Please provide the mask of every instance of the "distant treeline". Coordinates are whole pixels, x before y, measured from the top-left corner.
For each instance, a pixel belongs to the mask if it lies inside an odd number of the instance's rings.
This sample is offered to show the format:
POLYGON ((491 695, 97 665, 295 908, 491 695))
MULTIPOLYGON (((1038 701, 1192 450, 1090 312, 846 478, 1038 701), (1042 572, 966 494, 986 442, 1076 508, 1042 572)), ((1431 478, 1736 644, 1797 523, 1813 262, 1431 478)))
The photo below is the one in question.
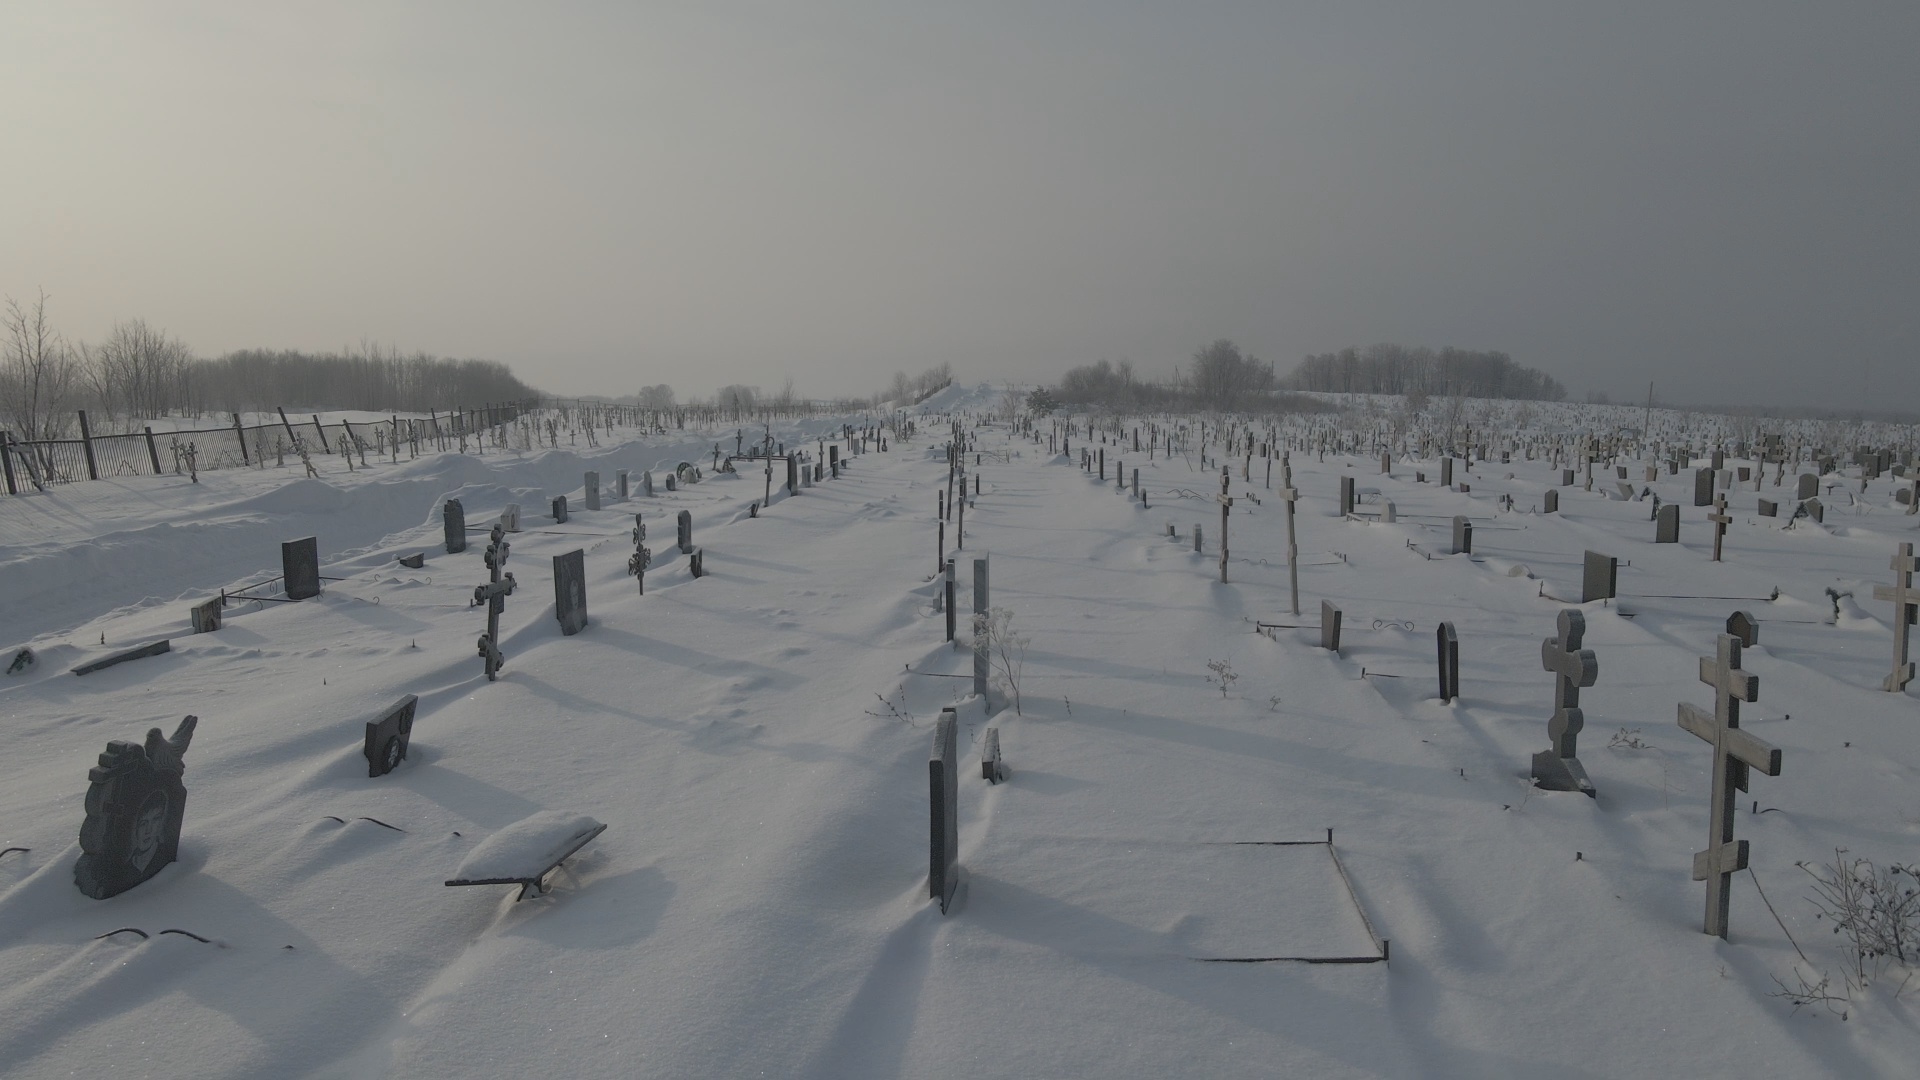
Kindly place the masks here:
POLYGON ((1558 401, 1566 398, 1565 386, 1540 371, 1520 365, 1502 351, 1479 352, 1446 347, 1438 350, 1385 343, 1307 356, 1296 367, 1286 382, 1294 389, 1321 392, 1395 394, 1413 397, 1468 397, 1558 401))
POLYGON ((408 356, 373 348, 354 354, 312 354, 289 350, 242 349, 217 359, 195 362, 188 370, 189 395, 223 412, 269 410, 278 405, 374 411, 418 411, 531 400, 540 393, 514 376, 506 364, 497 361, 444 359, 421 352, 408 356))
POLYGON ((1319 400, 1277 389, 1273 364, 1245 354, 1233 342, 1221 338, 1195 352, 1189 366, 1177 369, 1171 380, 1156 383, 1138 378, 1130 362, 1113 363, 1104 360, 1070 369, 1056 387, 1036 391, 1029 399, 1030 406, 1043 413, 1061 405, 1127 410, 1162 410, 1207 409, 1223 411, 1293 412, 1324 412, 1335 408, 1319 400))

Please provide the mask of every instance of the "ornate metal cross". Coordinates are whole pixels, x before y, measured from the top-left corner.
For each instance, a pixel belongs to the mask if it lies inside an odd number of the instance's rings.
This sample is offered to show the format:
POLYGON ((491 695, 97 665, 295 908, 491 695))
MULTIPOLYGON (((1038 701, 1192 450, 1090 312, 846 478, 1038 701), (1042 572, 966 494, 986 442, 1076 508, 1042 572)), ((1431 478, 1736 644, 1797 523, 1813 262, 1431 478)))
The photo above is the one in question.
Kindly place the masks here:
POLYGON ((1550 790, 1579 791, 1595 798, 1596 793, 1577 755, 1577 737, 1585 723, 1579 704, 1579 689, 1592 686, 1597 680, 1598 668, 1594 650, 1580 648, 1584 632, 1584 617, 1580 611, 1568 608, 1561 611, 1557 618, 1558 636, 1545 639, 1542 646, 1542 668, 1555 674, 1555 710, 1548 726, 1552 747, 1533 755, 1532 775, 1538 786, 1550 790))
POLYGON ((1748 841, 1734 841, 1735 791, 1749 791, 1748 768, 1759 768, 1768 776, 1780 775, 1782 751, 1739 728, 1739 703, 1757 701, 1758 678, 1740 669, 1742 643, 1730 633, 1718 636, 1717 656, 1699 659, 1699 680, 1715 689, 1715 708, 1712 714, 1686 701, 1678 704, 1678 725, 1714 746, 1709 847, 1693 856, 1692 878, 1707 881, 1704 933, 1728 937, 1730 875, 1748 865, 1748 841))
POLYGON ((1913 587, 1913 574, 1920 566, 1920 559, 1915 556, 1912 542, 1901 542, 1890 566, 1895 572, 1895 582, 1892 586, 1876 585, 1872 593, 1875 600, 1892 602, 1895 606, 1894 619, 1894 653, 1893 670, 1883 682, 1883 690, 1900 693, 1915 676, 1915 664, 1909 661, 1909 623, 1912 609, 1920 605, 1920 592, 1913 587))
POLYGON ((477 646, 488 680, 495 681, 505 659, 498 646, 500 615, 504 609, 504 600, 516 587, 514 576, 509 572, 503 574, 502 569, 510 553, 510 543, 504 539, 504 527, 495 523, 490 534, 490 543, 484 554, 484 562, 490 572, 490 582, 474 588, 473 605, 487 604, 488 610, 488 630, 478 639, 477 646))

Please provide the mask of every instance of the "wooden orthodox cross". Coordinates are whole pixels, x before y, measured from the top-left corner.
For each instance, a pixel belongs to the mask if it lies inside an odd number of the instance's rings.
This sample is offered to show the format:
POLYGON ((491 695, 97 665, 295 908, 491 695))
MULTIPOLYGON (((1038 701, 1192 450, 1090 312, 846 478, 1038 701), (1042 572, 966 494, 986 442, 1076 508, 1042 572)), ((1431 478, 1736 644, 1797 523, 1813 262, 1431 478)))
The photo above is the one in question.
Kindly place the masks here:
POLYGON ((1734 841, 1735 791, 1749 791, 1748 768, 1759 768, 1768 776, 1780 775, 1781 750, 1739 729, 1739 703, 1757 701, 1758 678, 1740 669, 1741 641, 1729 633, 1718 636, 1717 656, 1699 659, 1699 680, 1715 689, 1715 709, 1711 713, 1685 701, 1678 705, 1678 725, 1714 746, 1709 847, 1693 856, 1692 878, 1707 881, 1704 933, 1728 937, 1730 875, 1748 866, 1748 841, 1734 841))

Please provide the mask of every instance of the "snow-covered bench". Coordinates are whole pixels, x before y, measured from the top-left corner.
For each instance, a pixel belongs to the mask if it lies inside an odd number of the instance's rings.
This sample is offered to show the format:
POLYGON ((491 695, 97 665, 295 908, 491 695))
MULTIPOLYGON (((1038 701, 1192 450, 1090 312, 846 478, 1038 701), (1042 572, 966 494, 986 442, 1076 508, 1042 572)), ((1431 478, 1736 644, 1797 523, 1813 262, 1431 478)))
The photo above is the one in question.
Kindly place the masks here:
POLYGON ((545 894, 544 877, 605 830, 607 826, 588 816, 566 811, 541 811, 503 828, 474 848, 463 861, 453 877, 444 883, 448 886, 520 884, 519 899, 545 894))

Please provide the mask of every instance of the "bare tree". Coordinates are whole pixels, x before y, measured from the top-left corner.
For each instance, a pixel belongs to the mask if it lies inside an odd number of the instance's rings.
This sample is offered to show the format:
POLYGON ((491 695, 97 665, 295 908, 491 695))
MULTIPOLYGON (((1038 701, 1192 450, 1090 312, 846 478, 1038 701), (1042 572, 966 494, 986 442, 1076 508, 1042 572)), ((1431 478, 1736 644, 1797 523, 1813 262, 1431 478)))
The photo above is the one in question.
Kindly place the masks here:
POLYGON ((152 419, 187 403, 187 380, 195 359, 185 344, 137 318, 116 324, 105 343, 90 352, 91 380, 110 416, 120 412, 137 419, 152 419))
POLYGON ((0 357, 0 415, 19 438, 28 441, 60 438, 68 433, 82 387, 79 371, 71 349, 52 328, 46 316, 46 297, 43 290, 29 310, 9 296, 6 307, 4 357, 0 357))
POLYGON ((639 391, 638 402, 641 408, 656 411, 670 411, 676 406, 676 398, 673 388, 665 383, 644 387, 639 391))

